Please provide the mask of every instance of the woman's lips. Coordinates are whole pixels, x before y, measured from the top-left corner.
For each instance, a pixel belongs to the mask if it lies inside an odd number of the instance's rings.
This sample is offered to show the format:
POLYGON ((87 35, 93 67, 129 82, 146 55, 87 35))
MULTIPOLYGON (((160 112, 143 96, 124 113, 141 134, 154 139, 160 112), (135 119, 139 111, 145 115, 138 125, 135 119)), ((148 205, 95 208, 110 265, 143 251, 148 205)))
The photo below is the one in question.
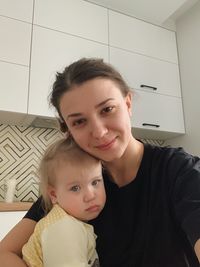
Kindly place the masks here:
POLYGON ((114 139, 110 141, 97 146, 95 147, 101 150, 106 150, 110 149, 115 142, 116 140, 116 138, 114 138, 114 139))

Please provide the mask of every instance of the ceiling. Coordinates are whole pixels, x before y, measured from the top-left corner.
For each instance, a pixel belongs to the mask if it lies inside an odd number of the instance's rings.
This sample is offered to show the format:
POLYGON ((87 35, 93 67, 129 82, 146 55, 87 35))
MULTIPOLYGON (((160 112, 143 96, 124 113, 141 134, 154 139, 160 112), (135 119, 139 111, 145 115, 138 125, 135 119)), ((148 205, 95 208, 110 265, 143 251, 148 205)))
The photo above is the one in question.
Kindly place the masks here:
POLYGON ((124 14, 132 16, 154 24, 170 28, 174 28, 175 20, 181 15, 192 7, 198 0, 91 0, 87 2, 95 3, 101 6, 117 11, 124 13, 124 14))

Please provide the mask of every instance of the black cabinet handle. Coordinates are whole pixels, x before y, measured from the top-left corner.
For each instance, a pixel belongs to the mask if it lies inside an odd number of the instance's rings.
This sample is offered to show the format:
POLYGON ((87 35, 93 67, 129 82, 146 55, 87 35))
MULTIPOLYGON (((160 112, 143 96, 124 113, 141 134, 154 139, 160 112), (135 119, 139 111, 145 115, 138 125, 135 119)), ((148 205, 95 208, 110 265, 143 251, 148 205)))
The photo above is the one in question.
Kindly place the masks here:
POLYGON ((157 90, 157 87, 147 85, 141 84, 140 87, 142 88, 146 87, 145 88, 153 89, 151 90, 157 90))
POLYGON ((146 126, 150 126, 158 128, 161 126, 157 124, 144 123, 141 125, 146 126))

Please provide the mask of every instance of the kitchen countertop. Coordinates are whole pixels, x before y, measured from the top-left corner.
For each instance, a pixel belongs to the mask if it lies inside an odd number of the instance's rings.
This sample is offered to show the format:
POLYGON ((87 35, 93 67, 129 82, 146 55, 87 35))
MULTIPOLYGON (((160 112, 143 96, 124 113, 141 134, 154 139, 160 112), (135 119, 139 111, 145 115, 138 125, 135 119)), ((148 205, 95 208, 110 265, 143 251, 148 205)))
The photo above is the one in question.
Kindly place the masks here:
POLYGON ((0 212, 7 211, 23 211, 30 210, 28 209, 32 206, 33 202, 11 202, 13 203, 0 202, 0 212))

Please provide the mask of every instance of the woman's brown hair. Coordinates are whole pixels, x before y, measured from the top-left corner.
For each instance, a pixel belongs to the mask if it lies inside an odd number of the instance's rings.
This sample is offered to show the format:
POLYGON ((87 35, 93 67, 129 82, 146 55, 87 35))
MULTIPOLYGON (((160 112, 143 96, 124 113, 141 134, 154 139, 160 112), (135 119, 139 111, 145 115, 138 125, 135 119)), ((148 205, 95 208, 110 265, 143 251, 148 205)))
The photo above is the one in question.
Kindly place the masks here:
POLYGON ((65 122, 62 117, 60 110, 60 101, 64 93, 65 93, 71 89, 76 85, 80 85, 89 80, 100 77, 109 79, 115 82, 124 97, 131 91, 128 86, 118 71, 114 67, 109 64, 104 62, 102 59, 92 58, 83 58, 66 67, 63 72, 57 72, 55 81, 53 85, 52 91, 49 97, 50 99, 50 105, 54 106, 59 116, 58 120, 60 124, 60 128, 62 132, 67 132, 68 130, 67 126, 65 122))

